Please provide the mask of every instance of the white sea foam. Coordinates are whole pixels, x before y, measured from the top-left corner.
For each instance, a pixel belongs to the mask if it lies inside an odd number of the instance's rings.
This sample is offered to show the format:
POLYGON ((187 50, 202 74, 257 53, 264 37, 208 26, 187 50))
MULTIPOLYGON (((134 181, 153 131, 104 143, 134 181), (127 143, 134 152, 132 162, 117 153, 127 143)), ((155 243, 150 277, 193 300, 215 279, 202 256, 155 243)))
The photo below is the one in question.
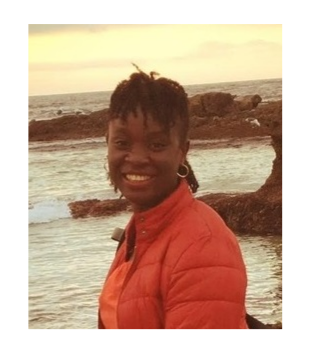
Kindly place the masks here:
POLYGON ((58 199, 52 199, 44 201, 38 203, 29 205, 29 224, 40 223, 47 223, 56 220, 71 217, 70 211, 67 202, 56 200, 58 199))

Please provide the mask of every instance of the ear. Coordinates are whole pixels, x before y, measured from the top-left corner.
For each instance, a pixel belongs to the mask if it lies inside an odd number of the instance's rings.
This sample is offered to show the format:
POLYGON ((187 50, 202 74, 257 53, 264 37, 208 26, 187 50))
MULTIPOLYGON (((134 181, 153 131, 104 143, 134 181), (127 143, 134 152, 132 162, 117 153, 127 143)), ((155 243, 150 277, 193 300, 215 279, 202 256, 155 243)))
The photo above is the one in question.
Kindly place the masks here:
POLYGON ((182 165, 185 162, 187 154, 189 150, 190 142, 191 141, 187 140, 181 145, 182 157, 182 165))

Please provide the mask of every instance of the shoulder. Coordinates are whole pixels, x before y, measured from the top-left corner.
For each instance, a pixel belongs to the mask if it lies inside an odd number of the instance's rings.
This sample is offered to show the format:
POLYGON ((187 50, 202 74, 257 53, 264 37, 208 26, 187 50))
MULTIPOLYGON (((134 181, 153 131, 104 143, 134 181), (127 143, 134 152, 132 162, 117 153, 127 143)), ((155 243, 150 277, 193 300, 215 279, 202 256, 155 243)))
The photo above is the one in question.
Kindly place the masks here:
POLYGON ((182 211, 178 219, 174 222, 171 234, 172 238, 170 242, 171 251, 173 251, 174 262, 179 259, 193 259, 193 255, 196 255, 198 264, 208 263, 211 264, 220 264, 231 265, 231 267, 236 267, 242 263, 241 253, 238 241, 236 237, 216 211, 206 204, 200 201, 195 199, 189 206, 182 211))
POLYGON ((189 206, 185 207, 175 222, 175 227, 179 232, 178 236, 192 240, 196 240, 204 238, 218 239, 222 240, 231 238, 234 239, 234 235, 225 222, 214 209, 203 202, 196 199, 194 199, 189 206), (190 233, 188 235, 181 234, 185 231, 190 233))

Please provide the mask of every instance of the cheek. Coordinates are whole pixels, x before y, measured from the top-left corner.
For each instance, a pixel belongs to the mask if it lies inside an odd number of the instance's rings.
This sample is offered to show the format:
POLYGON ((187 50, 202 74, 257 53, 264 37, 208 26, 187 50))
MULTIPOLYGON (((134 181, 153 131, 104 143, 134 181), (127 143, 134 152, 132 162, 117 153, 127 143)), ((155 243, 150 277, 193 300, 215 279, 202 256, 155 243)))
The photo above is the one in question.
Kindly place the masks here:
POLYGON ((182 152, 180 151, 175 151, 168 154, 163 161, 159 161, 158 159, 156 163, 160 162, 160 165, 163 170, 164 174, 176 174, 178 171, 179 167, 184 161, 183 162, 184 157, 182 152))
POLYGON ((116 153, 109 150, 108 151, 108 167, 110 175, 116 174, 115 173, 116 171, 119 166, 120 166, 121 158, 119 155, 118 157, 116 153))

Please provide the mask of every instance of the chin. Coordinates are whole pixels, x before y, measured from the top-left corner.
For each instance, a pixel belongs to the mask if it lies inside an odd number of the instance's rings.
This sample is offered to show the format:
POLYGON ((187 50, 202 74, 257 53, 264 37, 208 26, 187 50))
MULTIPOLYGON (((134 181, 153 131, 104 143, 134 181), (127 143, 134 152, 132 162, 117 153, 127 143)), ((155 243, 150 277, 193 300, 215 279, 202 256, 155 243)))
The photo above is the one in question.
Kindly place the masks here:
POLYGON ((156 197, 141 195, 139 193, 133 194, 133 193, 128 195, 124 195, 126 198, 130 203, 135 211, 145 211, 159 204, 162 200, 160 200, 156 197))

